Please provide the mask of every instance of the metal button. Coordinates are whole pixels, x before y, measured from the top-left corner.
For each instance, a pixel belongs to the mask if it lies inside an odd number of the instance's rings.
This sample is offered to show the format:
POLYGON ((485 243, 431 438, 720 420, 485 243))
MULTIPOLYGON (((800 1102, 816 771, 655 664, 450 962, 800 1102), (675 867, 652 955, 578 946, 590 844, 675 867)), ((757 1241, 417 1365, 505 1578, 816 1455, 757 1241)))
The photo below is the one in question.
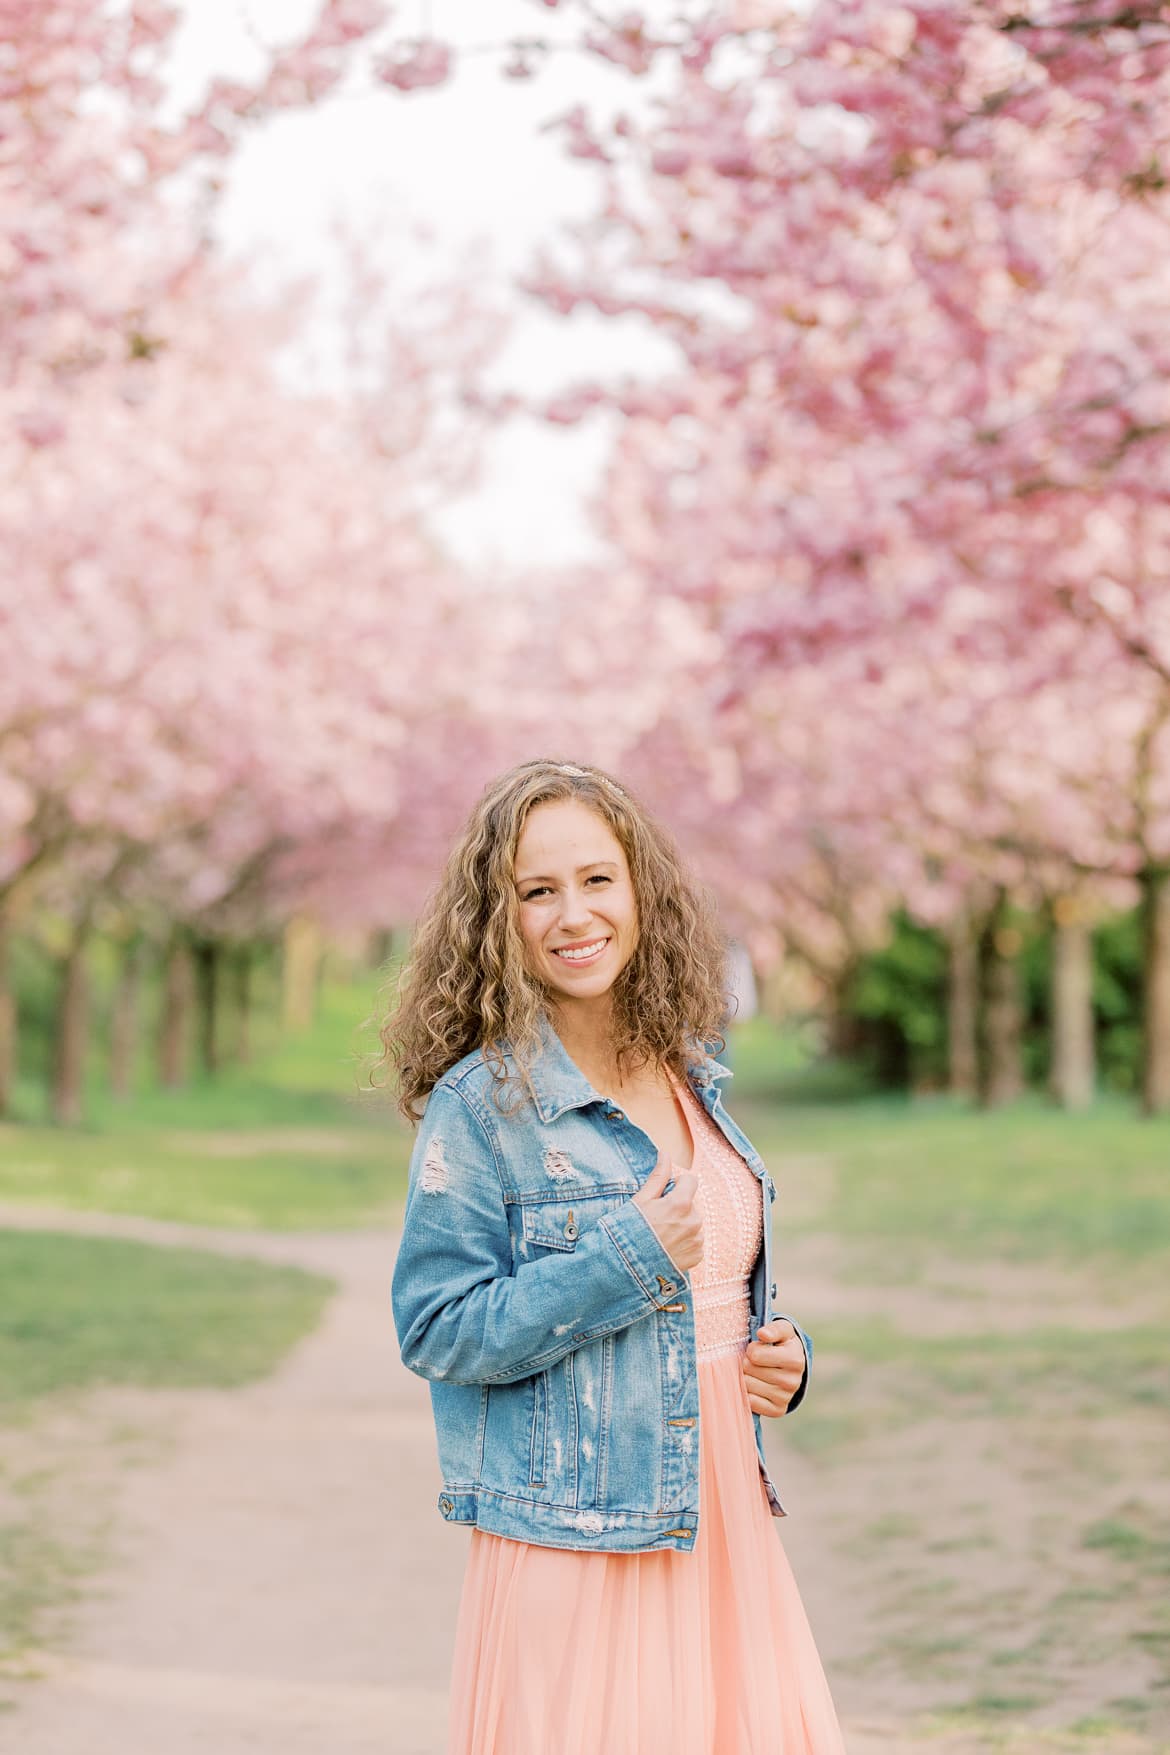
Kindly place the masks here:
POLYGON ((565 1238, 570 1241, 576 1240, 579 1234, 579 1229, 575 1221, 574 1213, 571 1209, 563 1229, 565 1238))
POLYGON ((447 1497, 442 1497, 439 1502, 441 1511, 445 1514, 449 1514, 453 1508, 453 1503, 451 1499, 447 1497))
POLYGON ((624 1120, 624 1116, 623 1112, 615 1108, 606 1111, 606 1118, 612 1121, 624 1120))
POLYGON ((770 1295, 774 1300, 777 1296, 777 1284, 773 1282, 770 1289, 770 1295))

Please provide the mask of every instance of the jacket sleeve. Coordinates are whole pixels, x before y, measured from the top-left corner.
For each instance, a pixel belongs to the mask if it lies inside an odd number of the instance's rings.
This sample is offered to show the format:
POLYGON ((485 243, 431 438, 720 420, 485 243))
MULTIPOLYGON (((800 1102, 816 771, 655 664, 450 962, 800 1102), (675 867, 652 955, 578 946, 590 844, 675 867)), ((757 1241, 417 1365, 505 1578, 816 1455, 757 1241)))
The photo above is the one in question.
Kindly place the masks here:
POLYGON ((625 1328, 659 1308, 685 1282, 639 1207, 631 1199, 584 1231, 572 1252, 521 1262, 513 1272, 513 1254, 495 1151, 486 1128, 456 1087, 437 1085, 430 1095, 413 1151, 402 1236, 392 1279, 393 1314, 404 1365, 424 1378, 455 1383, 507 1383, 543 1370, 579 1346, 625 1328))
POLYGON ((801 1341, 805 1358, 804 1369, 801 1380, 784 1411, 785 1415, 791 1414, 804 1398, 809 1382, 813 1352, 813 1342, 811 1336, 801 1329, 792 1316, 783 1312, 775 1312, 771 1320, 787 1320, 791 1322, 801 1341))

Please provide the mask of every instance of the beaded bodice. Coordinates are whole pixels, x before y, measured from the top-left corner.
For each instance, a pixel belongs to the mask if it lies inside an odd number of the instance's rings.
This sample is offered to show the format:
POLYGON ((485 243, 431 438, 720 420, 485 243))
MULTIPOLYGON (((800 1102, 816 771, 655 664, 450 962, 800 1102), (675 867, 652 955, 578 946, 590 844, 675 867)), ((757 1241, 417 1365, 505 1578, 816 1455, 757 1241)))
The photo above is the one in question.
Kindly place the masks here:
POLYGON ((691 1271, 697 1354, 702 1357, 743 1348, 748 1338, 750 1310, 748 1278, 763 1239, 763 1190, 760 1182, 687 1086, 676 1082, 676 1091, 687 1119, 694 1147, 692 1168, 698 1179, 697 1197, 703 1221, 703 1257, 691 1271))

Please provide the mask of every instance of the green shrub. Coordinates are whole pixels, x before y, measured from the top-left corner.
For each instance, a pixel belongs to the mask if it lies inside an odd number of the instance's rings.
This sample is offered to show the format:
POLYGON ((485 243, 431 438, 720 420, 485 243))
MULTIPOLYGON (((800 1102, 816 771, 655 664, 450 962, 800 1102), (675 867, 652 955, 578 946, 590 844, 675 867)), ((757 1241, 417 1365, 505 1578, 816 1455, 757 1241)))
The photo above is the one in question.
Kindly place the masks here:
MULTIPOLYGON (((855 1028, 842 1033, 855 1043, 857 1060, 877 1083, 889 1089, 934 1089, 945 1085, 947 1074, 947 947, 942 934, 900 912, 893 917, 890 942, 861 961, 849 992, 844 1014, 855 1028)), ((1139 914, 1134 910, 1104 922, 1094 934, 1093 1000, 1100 1087, 1130 1093, 1139 1082, 1141 1039, 1141 934, 1139 914)), ((1022 1054, 1026 1078, 1032 1086, 1043 1088, 1049 1071, 1051 1028, 1052 926, 1045 916, 1015 911, 1010 921, 1022 934, 1020 965, 1023 1011, 1022 1054)))

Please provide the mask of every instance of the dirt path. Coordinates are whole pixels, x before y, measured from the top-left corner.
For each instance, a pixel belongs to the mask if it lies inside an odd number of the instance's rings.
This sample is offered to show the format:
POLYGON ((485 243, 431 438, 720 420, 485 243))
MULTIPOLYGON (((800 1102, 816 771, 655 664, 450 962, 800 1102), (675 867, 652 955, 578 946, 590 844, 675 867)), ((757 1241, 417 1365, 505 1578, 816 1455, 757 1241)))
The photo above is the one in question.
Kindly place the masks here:
MULTIPOLYGON (((32 1755, 442 1755, 453 1619, 466 1551, 466 1535, 443 1525, 434 1508, 439 1482, 426 1386, 400 1367, 388 1297, 395 1239, 389 1234, 225 1232, 134 1218, 0 1206, 0 1224, 186 1244, 322 1271, 340 1285, 322 1323, 263 1385, 231 1391, 134 1393, 136 1416, 169 1436, 153 1457, 129 1465, 117 1485, 111 1565, 86 1593, 65 1650, 36 1654, 40 1680, 7 1688, 16 1710, 0 1719, 0 1749, 32 1755)), ((866 1611, 829 1539, 829 1510, 813 1461, 785 1452, 786 1498, 797 1513, 780 1527, 828 1668, 861 1637, 866 1611)), ((900 1755, 920 1745, 888 1694, 879 1720, 845 1719, 849 1755, 900 1755)), ((924 1747, 957 1755, 986 1745, 934 1737, 924 1747)))
POLYGON ((394 1239, 385 1234, 285 1235, 215 1231, 132 1218, 0 1208, 0 1223, 185 1244, 309 1268, 334 1276, 340 1287, 321 1324, 265 1383, 244 1390, 145 1394, 135 1397, 138 1413, 170 1428, 162 1457, 130 1467, 115 1498, 114 1562, 76 1616, 68 1653, 36 1654, 43 1680, 14 1689, 18 1710, 0 1721, 0 1747, 29 1755, 252 1755, 367 1755, 436 1755, 442 1746, 449 1627, 467 1542, 432 1510, 439 1485, 426 1387, 398 1364, 388 1305, 394 1239))

